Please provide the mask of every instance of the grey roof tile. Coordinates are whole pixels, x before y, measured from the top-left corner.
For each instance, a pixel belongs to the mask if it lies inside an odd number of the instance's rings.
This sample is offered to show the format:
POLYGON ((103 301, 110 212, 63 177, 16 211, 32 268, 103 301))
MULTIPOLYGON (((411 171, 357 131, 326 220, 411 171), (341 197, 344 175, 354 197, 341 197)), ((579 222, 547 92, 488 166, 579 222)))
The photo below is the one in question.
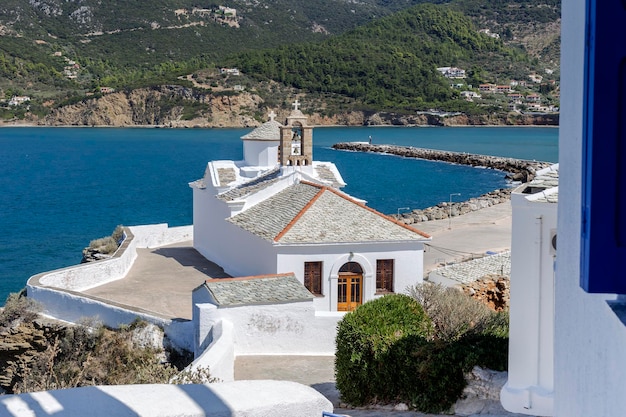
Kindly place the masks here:
POLYGON ((234 168, 218 168, 217 170, 220 186, 225 186, 233 182, 237 179, 236 172, 234 168))
POLYGON ((340 183, 330 168, 325 165, 319 164, 315 166, 315 170, 319 178, 323 180, 331 183, 333 187, 338 188, 344 185, 340 183))
POLYGON ((217 196, 220 200, 227 201, 232 201, 246 196, 261 190, 278 181, 280 174, 280 169, 276 168, 261 176, 229 190, 217 196))
POLYGON ((288 274, 283 274, 227 279, 216 279, 208 280, 204 283, 211 293, 219 306, 233 306, 259 304, 271 304, 311 300, 314 297, 298 280, 292 272, 288 274))
POLYGON ((228 219, 228 221, 266 240, 273 241, 276 236, 289 225, 289 224, 318 193, 321 189, 305 184, 299 183, 293 185, 237 215, 228 219))
POLYGON ((241 137, 241 139, 246 140, 269 140, 280 141, 280 128, 282 124, 274 120, 270 120, 255 129, 249 133, 241 137))
POLYGON ((398 223, 384 215, 326 187, 321 187, 308 183, 297 183, 245 211, 227 220, 266 240, 292 244, 315 243, 371 242, 419 240, 424 240, 428 236, 412 228, 398 223))

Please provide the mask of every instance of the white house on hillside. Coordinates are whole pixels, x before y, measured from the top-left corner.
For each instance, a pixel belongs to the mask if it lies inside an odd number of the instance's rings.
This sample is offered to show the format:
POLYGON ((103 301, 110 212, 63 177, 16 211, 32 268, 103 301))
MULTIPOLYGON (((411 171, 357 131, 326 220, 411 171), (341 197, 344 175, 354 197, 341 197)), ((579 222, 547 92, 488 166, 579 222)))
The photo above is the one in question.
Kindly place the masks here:
POLYGON ((430 239, 428 235, 394 220, 366 206, 364 202, 339 191, 345 184, 335 165, 330 162, 313 161, 312 127, 307 125, 307 117, 298 109, 298 101, 284 125, 276 121, 274 113, 270 114, 270 120, 243 137, 244 161, 213 161, 208 163, 204 177, 190 184, 193 190, 194 247, 205 257, 219 264, 231 276, 253 276, 292 273, 314 296, 313 303, 316 311, 350 311, 365 301, 387 293, 399 291, 422 280, 424 243, 430 239))

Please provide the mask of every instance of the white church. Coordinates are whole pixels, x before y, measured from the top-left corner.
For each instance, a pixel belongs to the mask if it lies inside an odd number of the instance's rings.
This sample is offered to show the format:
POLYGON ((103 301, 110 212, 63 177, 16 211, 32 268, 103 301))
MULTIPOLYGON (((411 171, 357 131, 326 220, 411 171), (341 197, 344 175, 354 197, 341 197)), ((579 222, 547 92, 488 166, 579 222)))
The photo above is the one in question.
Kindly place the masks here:
MULTIPOLYGON (((388 293, 402 292, 409 286, 422 281, 424 243, 431 239, 427 234, 399 222, 366 206, 365 202, 340 191, 345 184, 334 163, 313 161, 313 128, 307 124, 307 118, 299 108, 300 104, 297 100, 292 104, 294 108, 284 124, 278 122, 273 111, 269 116, 269 121, 242 137, 244 161, 221 160, 209 162, 203 178, 190 183, 193 193, 193 226, 194 248, 206 258, 218 264, 232 277, 240 277, 237 282, 293 275, 313 296, 314 309, 318 312, 332 312, 351 311, 364 302, 388 293)), ((211 285, 206 285, 194 291, 194 299, 215 299, 196 295, 198 291, 211 293, 211 285)))

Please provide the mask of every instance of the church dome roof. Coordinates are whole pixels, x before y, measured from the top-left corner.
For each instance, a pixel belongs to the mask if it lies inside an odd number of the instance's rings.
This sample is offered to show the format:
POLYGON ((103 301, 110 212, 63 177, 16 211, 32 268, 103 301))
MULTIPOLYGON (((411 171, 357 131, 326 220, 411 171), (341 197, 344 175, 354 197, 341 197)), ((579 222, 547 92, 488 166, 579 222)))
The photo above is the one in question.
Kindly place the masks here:
POLYGON ((241 137, 242 140, 257 140, 280 141, 280 129, 282 126, 282 124, 274 120, 270 120, 255 129, 249 133, 241 137))

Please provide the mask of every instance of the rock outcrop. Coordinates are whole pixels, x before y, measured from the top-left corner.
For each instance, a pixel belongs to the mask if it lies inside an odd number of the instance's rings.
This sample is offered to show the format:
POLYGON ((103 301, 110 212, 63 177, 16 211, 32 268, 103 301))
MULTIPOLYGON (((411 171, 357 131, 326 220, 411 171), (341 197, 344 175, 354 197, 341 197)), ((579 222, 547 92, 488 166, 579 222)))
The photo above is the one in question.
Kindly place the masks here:
POLYGON ((260 124, 253 117, 250 109, 256 109, 262 101, 259 96, 245 92, 235 95, 216 94, 186 87, 171 85, 139 89, 128 92, 118 92, 87 100, 58 108, 46 117, 42 124, 52 126, 150 126, 173 127, 251 127, 260 124), (201 106, 193 115, 185 115, 185 104, 195 103, 201 106))
MULTIPOLYGON (((236 92, 230 91, 212 91, 208 89, 194 88, 177 85, 163 85, 113 93, 96 98, 88 98, 77 103, 63 106, 53 110, 49 115, 39 120, 35 115, 28 113, 25 120, 0 121, 0 124, 36 124, 50 126, 153 126, 178 128, 189 127, 257 127, 262 121, 257 117, 267 109, 263 99, 257 94, 247 91, 236 92)), ((350 111, 331 115, 326 115, 314 110, 309 114, 309 121, 312 125, 327 126, 447 126, 476 125, 535 125, 558 126, 558 114, 502 114, 468 115, 461 113, 428 112, 408 113, 350 111)), ((287 116, 289 110, 274 109, 278 114, 278 120, 287 116)))
POLYGON ((489 275, 480 279, 464 285, 462 288, 464 292, 473 298, 478 300, 493 310, 497 311, 508 310, 510 299, 510 282, 509 277, 497 275, 489 275))

